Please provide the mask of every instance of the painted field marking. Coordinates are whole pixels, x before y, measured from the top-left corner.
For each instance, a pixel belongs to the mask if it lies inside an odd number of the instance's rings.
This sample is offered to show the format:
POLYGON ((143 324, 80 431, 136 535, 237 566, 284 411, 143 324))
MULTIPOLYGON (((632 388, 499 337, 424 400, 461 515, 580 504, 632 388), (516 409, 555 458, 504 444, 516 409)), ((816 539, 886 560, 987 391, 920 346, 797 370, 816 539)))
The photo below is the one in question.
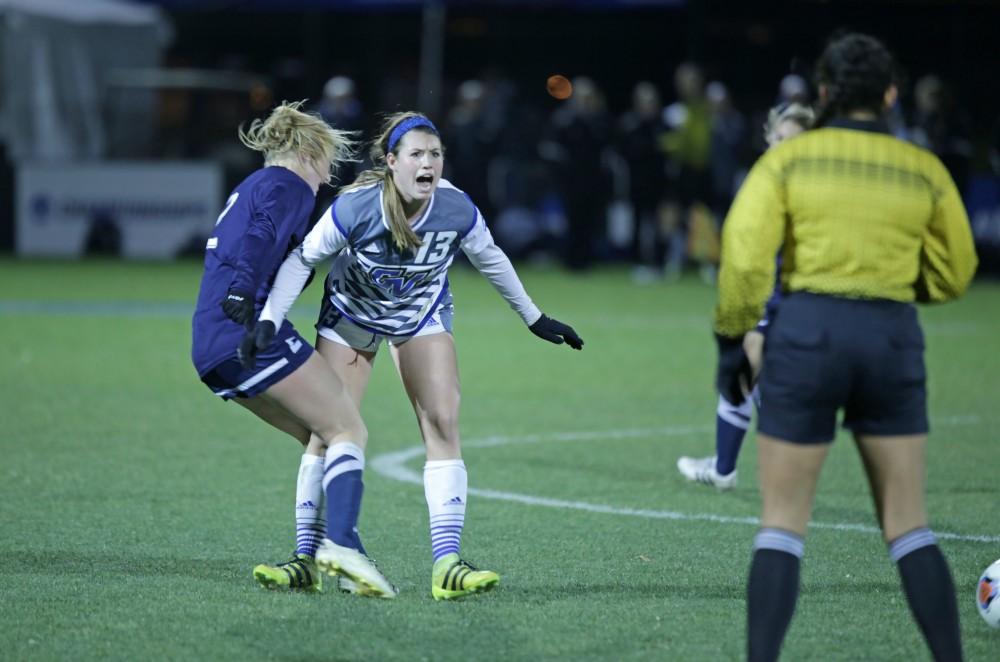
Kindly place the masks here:
MULTIPOLYGON (((704 521, 728 524, 760 525, 758 517, 738 517, 704 513, 686 513, 677 511, 625 508, 604 504, 567 500, 489 489, 469 488, 469 494, 484 498, 530 505, 605 514, 653 519, 683 521, 704 521)), ((641 428, 607 431, 564 432, 518 436, 492 436, 462 443, 465 448, 484 448, 517 444, 532 444, 546 442, 568 442, 615 439, 633 439, 657 436, 664 437, 710 432, 711 426, 675 426, 656 428, 641 428)), ((398 451, 375 456, 369 463, 373 470, 385 477, 402 482, 422 486, 423 478, 421 473, 406 466, 408 462, 424 454, 424 446, 415 446, 398 451)), ((869 525, 846 523, 811 521, 810 529, 825 529, 873 534, 881 534, 880 529, 869 525)), ((940 539, 969 542, 1000 543, 1000 536, 958 534, 934 529, 934 534, 940 539)), ((934 424, 957 426, 975 424, 981 420, 976 416, 955 416, 935 419, 934 424)))

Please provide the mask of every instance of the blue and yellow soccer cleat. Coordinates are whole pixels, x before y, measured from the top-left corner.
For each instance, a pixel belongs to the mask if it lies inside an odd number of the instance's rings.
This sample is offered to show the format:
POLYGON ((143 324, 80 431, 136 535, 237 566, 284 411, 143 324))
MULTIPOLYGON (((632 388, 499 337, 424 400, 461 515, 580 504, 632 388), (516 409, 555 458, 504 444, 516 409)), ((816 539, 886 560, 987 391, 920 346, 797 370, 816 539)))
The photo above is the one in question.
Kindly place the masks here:
POLYGON ((488 591, 496 587, 499 583, 500 579, 498 574, 491 571, 479 570, 459 557, 455 552, 446 555, 435 562, 432 575, 432 597, 436 600, 445 600, 459 598, 476 593, 488 591))
POLYGON ((258 583, 267 588, 276 590, 281 589, 297 590, 307 592, 322 592, 322 577, 317 568, 314 558, 308 555, 296 553, 290 561, 273 566, 265 564, 261 564, 255 567, 253 571, 254 577, 258 583))

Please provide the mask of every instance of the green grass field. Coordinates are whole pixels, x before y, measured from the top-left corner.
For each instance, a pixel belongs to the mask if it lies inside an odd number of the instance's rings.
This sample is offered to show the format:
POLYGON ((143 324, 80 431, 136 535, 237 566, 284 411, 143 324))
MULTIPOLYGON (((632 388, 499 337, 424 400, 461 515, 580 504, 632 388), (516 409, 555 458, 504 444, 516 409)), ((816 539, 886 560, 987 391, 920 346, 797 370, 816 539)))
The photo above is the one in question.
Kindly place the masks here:
MULTIPOLYGON (((402 592, 396 601, 377 601, 338 594, 306 595, 264 592, 249 573, 256 562, 285 560, 294 545, 293 505, 299 446, 234 405, 221 403, 199 382, 189 360, 190 314, 201 270, 198 264, 0 262, 0 440, 0 660, 166 659, 185 660, 738 660, 743 655, 745 581, 759 500, 752 437, 740 459, 740 486, 728 495, 684 483, 674 468, 677 455, 712 453, 714 347, 708 327, 715 291, 694 280, 637 288, 622 270, 579 276, 524 268, 521 275, 536 302, 549 313, 574 325, 588 343, 581 354, 535 339, 482 277, 455 268, 456 332, 463 387, 462 429, 471 487, 488 492, 472 494, 463 548, 470 561, 502 573, 500 589, 464 602, 436 603, 429 596, 430 556, 423 488, 404 479, 419 474, 422 460, 414 417, 387 355, 380 358, 362 410, 370 431, 362 530, 369 550, 402 592)), ((930 519, 955 574, 968 660, 998 660, 1000 630, 988 630, 975 611, 973 592, 978 573, 1000 555, 997 429, 1000 425, 1000 283, 981 282, 959 303, 922 310, 928 346, 932 424, 929 482, 930 519)), ((784 648, 786 660, 929 660, 878 534, 860 463, 849 437, 839 437, 823 474, 805 559, 799 605, 784 648)), ((310 329, 322 290, 314 283, 292 314, 300 329, 310 329)))

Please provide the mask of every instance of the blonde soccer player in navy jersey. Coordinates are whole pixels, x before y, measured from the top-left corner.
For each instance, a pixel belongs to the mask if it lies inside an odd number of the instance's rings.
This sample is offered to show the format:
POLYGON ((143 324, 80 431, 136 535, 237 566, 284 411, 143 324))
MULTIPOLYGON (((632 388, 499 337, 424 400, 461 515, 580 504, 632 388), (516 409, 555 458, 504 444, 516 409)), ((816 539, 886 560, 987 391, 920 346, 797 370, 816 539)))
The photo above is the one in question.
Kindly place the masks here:
MULTIPOLYGON (((752 416, 754 398, 749 398, 738 404, 731 403, 721 392, 717 403, 715 455, 706 457, 681 456, 677 462, 678 471, 689 481, 710 485, 721 491, 731 490, 736 487, 738 473, 736 467, 737 459, 752 416)), ((796 102, 786 103, 771 108, 764 126, 764 138, 769 147, 776 145, 803 132, 811 127, 815 118, 812 108, 796 102)), ((743 341, 743 346, 751 365, 754 379, 758 376, 762 363, 763 348, 768 328, 782 297, 780 284, 777 280, 765 307, 764 315, 753 330, 747 332, 743 341)))
POLYGON ((715 326, 720 352, 716 386, 732 403, 744 399, 751 371, 741 341, 759 319, 775 278, 774 254, 782 247, 781 287, 785 296, 769 329, 761 375, 757 443, 762 504, 761 527, 755 537, 747 591, 747 658, 753 662, 776 660, 795 609, 804 541, 820 471, 834 439, 840 410, 863 460, 883 536, 900 575, 906 599, 935 660, 962 660, 957 602, 949 567, 928 525, 924 487, 928 430, 923 336, 913 302, 945 302, 961 296, 972 279, 977 263, 969 222, 956 185, 936 155, 890 136, 883 117, 896 98, 893 57, 877 39, 852 32, 830 42, 817 63, 819 110, 815 128, 768 151, 753 167, 725 220, 715 326))
MULTIPOLYGON (((470 197, 441 177, 445 152, 437 129, 426 116, 408 111, 389 116, 371 152, 377 167, 361 174, 356 182, 345 188, 301 244, 282 265, 253 334, 267 336, 284 319, 312 268, 332 258, 319 320, 317 348, 345 384, 353 400, 360 406, 378 349, 385 340, 413 406, 427 452, 423 483, 429 514, 433 561, 431 591, 434 599, 452 599, 493 588, 500 582, 496 572, 476 569, 459 556, 468 495, 466 466, 462 460, 458 424, 460 389, 454 341, 451 334, 453 309, 447 273, 458 250, 488 279, 534 334, 548 341, 581 350, 583 342, 572 328, 544 315, 530 299, 505 254, 495 245, 484 219, 470 197)), ((365 450, 364 443, 337 443, 327 449, 322 487, 327 500, 327 537, 315 557, 320 569, 336 575, 342 559, 363 548, 354 528, 361 500, 365 450)))
MULTIPOLYGON (((304 485, 321 475, 323 447, 332 444, 364 444, 368 434, 357 408, 339 377, 287 321, 273 327, 268 337, 253 338, 257 343, 249 347, 246 334, 266 300, 279 266, 305 234, 318 187, 331 179, 331 171, 352 158, 353 142, 349 134, 331 129, 320 117, 300 111, 301 102, 280 104, 265 120, 255 120, 247 131, 240 130, 240 140, 249 148, 264 154, 264 167, 251 174, 232 191, 207 243, 201 284, 192 324, 192 360, 202 381, 220 398, 236 402, 278 430, 291 435, 306 446, 299 472, 299 538, 296 558, 276 569, 278 584, 316 590, 322 586, 311 560, 323 534, 316 503, 302 494, 304 485)), ((368 559, 359 553, 348 570, 353 585, 391 597, 392 586, 368 559)))

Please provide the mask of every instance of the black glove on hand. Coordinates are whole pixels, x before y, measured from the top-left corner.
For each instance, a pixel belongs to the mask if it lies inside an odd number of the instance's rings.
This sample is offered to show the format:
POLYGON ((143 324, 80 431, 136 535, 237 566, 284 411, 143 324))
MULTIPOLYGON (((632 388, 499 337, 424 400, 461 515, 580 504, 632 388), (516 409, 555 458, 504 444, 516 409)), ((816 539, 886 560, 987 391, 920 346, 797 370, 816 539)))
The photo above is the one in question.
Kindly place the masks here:
POLYGON ((276 334, 276 327, 273 322, 265 320, 256 323, 244 336, 237 350, 237 357, 245 370, 252 370, 255 366, 258 352, 268 347, 276 334))
POLYGON ((238 324, 251 328, 255 310, 255 296, 251 293, 230 289, 221 304, 222 309, 227 317, 238 324))
POLYGON ((746 393, 750 388, 753 376, 752 369, 748 358, 743 348, 743 338, 733 338, 716 334, 719 356, 716 379, 716 386, 720 394, 729 402, 734 405, 740 405, 746 398, 746 393))
POLYGON ((564 324, 543 314, 536 322, 529 327, 532 333, 541 338, 555 344, 562 344, 564 342, 574 349, 578 350, 582 349, 584 342, 569 325, 564 324))

